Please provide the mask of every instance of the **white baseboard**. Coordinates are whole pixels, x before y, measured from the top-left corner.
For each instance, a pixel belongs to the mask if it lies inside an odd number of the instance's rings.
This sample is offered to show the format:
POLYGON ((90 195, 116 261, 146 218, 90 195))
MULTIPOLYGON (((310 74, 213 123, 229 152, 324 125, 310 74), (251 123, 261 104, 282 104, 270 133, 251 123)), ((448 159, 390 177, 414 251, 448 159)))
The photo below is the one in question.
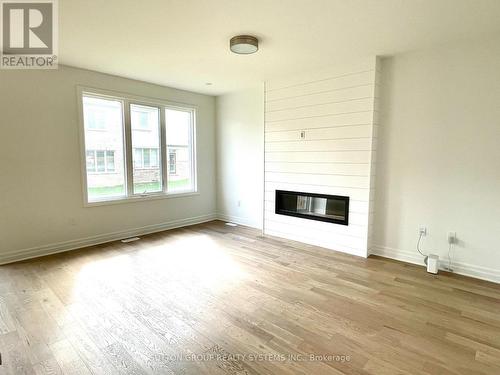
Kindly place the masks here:
POLYGON ((171 229, 197 224, 217 219, 216 214, 209 214, 195 217, 177 220, 130 229, 122 231, 109 233, 73 240, 56 243, 35 247, 3 253, 0 254, 0 265, 28 259, 54 254, 118 240, 125 238, 144 235, 171 229))
POLYGON ((247 218, 224 214, 222 213, 217 213, 217 219, 222 220, 220 221, 232 222, 237 224, 246 226, 262 230, 262 225, 255 221, 247 218))
MULTIPOLYGON (((453 272, 458 274, 472 277, 497 283, 500 283, 500 269, 490 268, 456 261, 452 263, 453 272)), ((371 254, 419 265, 425 266, 423 259, 420 255, 413 252, 376 245, 371 246, 371 254)))

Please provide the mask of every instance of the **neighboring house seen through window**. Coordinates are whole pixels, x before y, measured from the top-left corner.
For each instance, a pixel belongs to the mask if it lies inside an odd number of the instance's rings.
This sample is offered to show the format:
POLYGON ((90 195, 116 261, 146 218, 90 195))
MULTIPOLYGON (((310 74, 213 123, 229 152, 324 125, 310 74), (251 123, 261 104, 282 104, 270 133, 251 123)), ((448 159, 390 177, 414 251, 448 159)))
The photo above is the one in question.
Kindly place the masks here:
POLYGON ((157 168, 159 165, 159 160, 158 156, 159 156, 158 148, 134 148, 134 169, 142 169, 157 168))
POLYGON ((106 130, 106 120, 107 122, 106 115, 107 115, 105 106, 101 107, 97 105, 91 104, 87 114, 88 118, 87 123, 88 121, 88 130, 106 130))
POLYGON ((176 174, 176 150, 171 150, 170 149, 168 158, 169 164, 169 174, 176 174))
POLYGON ((108 173, 115 172, 114 151, 96 150, 87 150, 86 153, 87 161, 86 159, 87 168, 87 172, 92 173, 108 173))

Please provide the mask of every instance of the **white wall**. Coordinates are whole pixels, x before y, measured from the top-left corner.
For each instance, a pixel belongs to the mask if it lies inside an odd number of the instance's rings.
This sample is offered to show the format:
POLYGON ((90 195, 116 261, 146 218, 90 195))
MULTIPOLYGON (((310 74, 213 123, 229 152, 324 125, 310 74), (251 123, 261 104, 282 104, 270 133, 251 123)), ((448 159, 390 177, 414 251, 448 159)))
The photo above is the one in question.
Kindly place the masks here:
POLYGON ((456 231, 460 241, 453 254, 455 271, 500 282, 500 37, 489 41, 463 44, 398 55, 382 61, 381 128, 379 139, 375 228, 374 253, 409 261, 422 262, 415 249, 418 227, 422 224, 427 226, 429 233, 423 244, 424 249, 447 259, 447 231, 456 231))
POLYGON ((0 262, 32 255, 73 248, 118 237, 125 233, 153 231, 211 218, 215 213, 215 101, 212 97, 140 82, 84 70, 61 66, 57 71, 0 71, 0 262), (76 84, 197 105, 197 150, 199 195, 195 196, 85 208, 83 206, 78 125, 77 96, 76 84))
POLYGON ((265 213, 264 229, 265 233, 366 257, 368 253, 371 190, 375 169, 371 167, 375 160, 377 124, 377 83, 378 73, 376 57, 372 57, 321 70, 266 82, 265 103, 265 213), (350 196, 349 222, 347 226, 275 214, 275 190, 284 190, 350 196), (301 139, 300 132, 305 131, 305 139, 301 139))
POLYGON ((264 93, 263 84, 256 87, 216 97, 217 127, 217 209, 219 218, 262 229, 263 211, 263 165, 264 149, 263 145, 264 129, 264 93))

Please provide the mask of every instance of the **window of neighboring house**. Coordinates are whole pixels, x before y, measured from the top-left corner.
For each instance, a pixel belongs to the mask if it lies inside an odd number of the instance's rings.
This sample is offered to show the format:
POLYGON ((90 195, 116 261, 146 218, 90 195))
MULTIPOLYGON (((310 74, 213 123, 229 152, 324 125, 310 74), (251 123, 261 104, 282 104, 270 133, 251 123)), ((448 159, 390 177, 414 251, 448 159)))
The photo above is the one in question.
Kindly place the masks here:
POLYGON ((86 157, 87 173, 111 173, 115 172, 115 162, 114 157, 115 151, 93 150, 86 150, 86 157))
POLYGON ((106 151, 106 171, 110 173, 113 172, 115 172, 115 168, 114 151, 108 151, 110 150, 106 151))
POLYGON ((139 126, 144 129, 149 129, 150 126, 148 118, 148 113, 146 112, 140 112, 139 115, 139 126))
POLYGON ((135 105, 131 112, 131 116, 132 128, 134 130, 145 130, 150 131, 152 128, 152 122, 154 122, 154 116, 158 114, 152 113, 147 107, 143 106, 135 105), (150 117, 153 116, 153 118, 150 117))
POLYGON ((159 166, 159 155, 158 148, 154 148, 149 150, 150 156, 150 166, 151 168, 155 168, 159 166))
POLYGON ((86 117, 87 115, 87 126, 89 130, 106 130, 106 113, 103 109, 96 106, 90 106, 87 110, 86 117))
POLYGON ((95 155, 95 151, 91 150, 90 151, 86 151, 86 159, 87 173, 91 173, 96 171, 96 167, 95 163, 96 163, 95 155))
POLYGON ((158 148, 134 148, 134 169, 144 169, 157 168, 159 165, 159 157, 158 159, 159 152, 158 148))
POLYGON ((176 174, 176 152, 175 150, 171 150, 169 151, 168 160, 169 170, 169 174, 173 175, 176 174))
POLYGON ((97 166, 96 171, 101 173, 104 172, 105 172, 105 151, 96 151, 96 164, 97 166))
POLYGON ((143 99, 137 100, 126 95, 119 96, 90 92, 80 89, 82 101, 83 127, 86 172, 85 177, 87 203, 144 198, 150 196, 196 192, 195 146, 195 112, 193 108, 174 107, 164 103, 143 99))

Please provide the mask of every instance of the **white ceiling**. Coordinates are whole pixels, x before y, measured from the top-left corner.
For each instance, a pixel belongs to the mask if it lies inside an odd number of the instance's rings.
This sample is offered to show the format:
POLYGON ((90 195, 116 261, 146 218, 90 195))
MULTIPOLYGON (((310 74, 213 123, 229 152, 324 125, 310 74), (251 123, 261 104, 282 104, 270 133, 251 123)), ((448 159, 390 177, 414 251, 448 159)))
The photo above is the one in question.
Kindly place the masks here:
POLYGON ((268 79, 315 68, 325 67, 338 61, 362 56, 387 55, 500 32, 500 0, 173 0, 60 0, 60 63, 183 89, 215 95, 243 88, 268 79), (260 49, 256 54, 244 56, 230 53, 228 45, 231 36, 248 33, 261 39, 260 49))

